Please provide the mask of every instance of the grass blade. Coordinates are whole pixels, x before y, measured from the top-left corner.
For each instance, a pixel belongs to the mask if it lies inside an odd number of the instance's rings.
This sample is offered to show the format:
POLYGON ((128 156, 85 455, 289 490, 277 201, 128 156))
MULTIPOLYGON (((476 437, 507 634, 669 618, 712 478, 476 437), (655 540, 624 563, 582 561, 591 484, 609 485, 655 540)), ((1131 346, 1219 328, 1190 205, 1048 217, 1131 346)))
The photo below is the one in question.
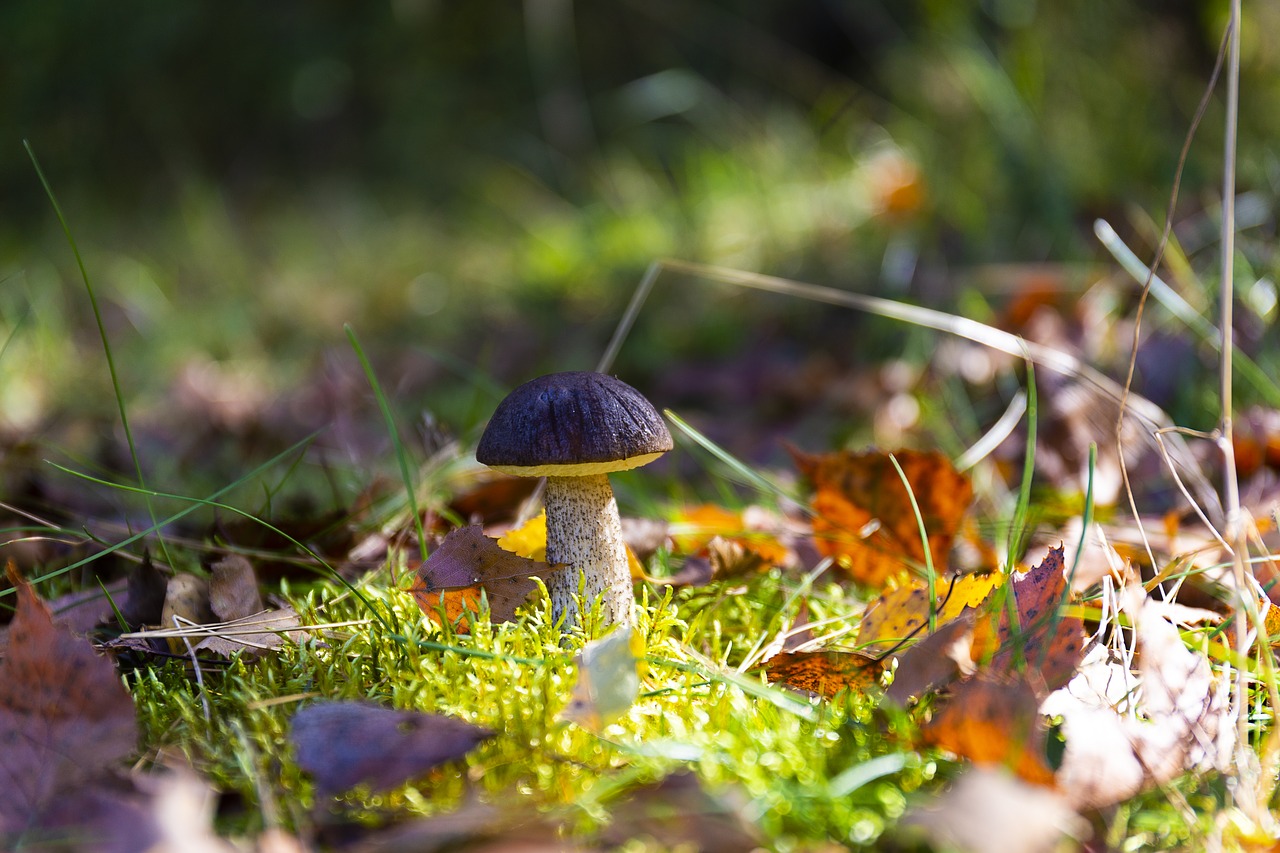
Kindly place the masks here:
POLYGON ((427 557, 426 542, 422 517, 417 504, 416 489, 408 462, 407 454, 395 423, 388 401, 382 390, 372 366, 358 340, 353 328, 350 324, 345 324, 344 329, 353 348, 360 362, 377 400, 392 442, 404 484, 410 508, 415 520, 416 531, 421 559, 425 561, 427 557))

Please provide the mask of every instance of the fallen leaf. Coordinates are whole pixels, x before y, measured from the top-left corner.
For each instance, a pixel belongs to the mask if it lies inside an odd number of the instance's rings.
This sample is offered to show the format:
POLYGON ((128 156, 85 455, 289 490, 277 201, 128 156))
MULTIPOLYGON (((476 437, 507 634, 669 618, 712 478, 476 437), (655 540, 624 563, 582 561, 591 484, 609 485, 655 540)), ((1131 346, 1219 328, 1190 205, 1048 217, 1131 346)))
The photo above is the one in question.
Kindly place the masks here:
POLYGON ((879 661, 862 653, 831 650, 807 652, 782 652, 768 660, 763 669, 769 681, 782 683, 790 687, 830 698, 847 689, 857 692, 864 692, 878 685, 882 667, 879 661))
POLYGON ((915 584, 909 584, 883 593, 868 606, 860 623, 857 639, 858 647, 870 653, 883 653, 901 645, 910 638, 920 636, 922 629, 927 625, 930 601, 926 586, 915 584))
POLYGON ((897 655, 893 681, 886 692, 886 697, 900 705, 929 691, 951 682, 972 670, 972 661, 969 656, 974 619, 973 611, 969 611, 943 625, 935 632, 897 655))
POLYGON ((133 752, 138 738, 134 706, 109 659, 96 655, 90 643, 55 625, 49 610, 10 563, 7 574, 17 593, 17 609, 11 625, 10 645, 0 667, 0 779, 6 790, 0 801, 0 832, 20 832, 29 820, 61 792, 109 768, 133 752))
POLYGON ((668 523, 662 519, 621 517, 622 536, 625 543, 641 564, 666 544, 669 528, 668 523))
POLYGON ((979 620, 975 630, 973 657, 980 662, 990 655, 986 668, 995 673, 1008 673, 1020 666, 1030 673, 1041 695, 1063 686, 1072 678, 1083 656, 1084 629, 1081 618, 1060 614, 1067 596, 1067 581, 1064 571, 1064 549, 1060 546, 1052 549, 1040 564, 1013 580, 1012 589, 1016 604, 1017 622, 1013 623, 1007 610, 1002 608, 991 618, 979 620))
POLYGON ((501 548, 531 560, 545 562, 546 546, 546 521, 545 512, 540 512, 519 526, 509 529, 497 539, 497 543, 501 548))
POLYGON ((297 613, 290 605, 281 608, 267 609, 231 621, 208 627, 209 634, 194 645, 194 652, 206 652, 225 657, 229 657, 239 652, 250 658, 259 657, 263 652, 277 650, 288 640, 298 641, 306 635, 298 630, 300 623, 297 613))
MULTIPOLYGON (((813 532, 820 554, 832 557, 857 582, 871 586, 881 586, 891 579, 903 577, 925 563, 925 553, 911 499, 887 454, 879 451, 808 454, 791 448, 797 467, 813 484, 815 492, 810 505, 814 511, 813 532)), ((952 542, 972 499, 972 486, 941 453, 904 450, 894 454, 909 483, 923 519, 935 572, 945 572, 952 542)))
MULTIPOLYGON (((913 582, 908 585, 884 592, 868 606, 859 627, 858 647, 870 652, 886 652, 910 638, 919 636, 929 620, 929 598, 926 586, 921 582, 913 582)), ((1004 576, 998 572, 969 574, 953 579, 939 579, 935 590, 937 597, 934 607, 936 614, 936 626, 941 627, 968 609, 977 608, 989 598, 993 590, 1002 584, 1004 576)))
POLYGON ((452 531, 420 567, 410 591, 422 611, 433 620, 441 621, 440 608, 443 604, 444 619, 458 625, 467 609, 477 613, 482 590, 488 601, 491 621, 500 622, 512 620, 516 610, 537 586, 531 577, 537 575, 545 578, 553 569, 545 563, 531 560, 504 549, 493 539, 484 535, 478 524, 452 531))
MULTIPOLYGON (((48 601, 47 605, 52 613, 54 624, 77 636, 86 636, 96 627, 109 620, 115 621, 108 595, 113 596, 118 604, 126 594, 126 584, 122 579, 106 585, 105 590, 97 587, 73 592, 48 601)), ((0 658, 6 653, 9 641, 9 625, 0 626, 0 658)))
POLYGON ((39 817, 24 840, 29 849, 51 849, 73 853, 141 853, 155 851, 181 851, 185 853, 235 853, 236 848, 216 836, 211 829, 216 796, 209 785, 188 771, 135 775, 127 780, 110 780, 77 788, 59 795, 39 817))
POLYGON ((147 624, 155 624, 161 621, 167 588, 167 577, 156 568, 149 551, 144 551, 141 563, 134 567, 127 577, 127 595, 120 608, 127 623, 133 630, 147 624))
POLYGON ((640 685, 639 656, 643 653, 644 641, 641 635, 628 628, 617 630, 604 637, 587 643, 574 659, 578 676, 569 703, 559 716, 589 730, 598 732, 627 712, 635 701, 640 685))
POLYGON ((924 741, 980 764, 1003 765, 1028 782, 1044 785, 1052 785, 1053 775, 1046 758, 1046 725, 1040 714, 1036 692, 1025 677, 999 678, 989 673, 981 673, 955 685, 948 700, 922 731, 924 741))
POLYGON ((259 589, 257 576, 250 561, 241 555, 231 554, 211 565, 209 585, 210 608, 218 621, 231 621, 258 613, 265 609, 259 589))
MULTIPOLYGON (((207 580, 190 574, 180 573, 169 579, 162 611, 161 626, 168 629, 188 627, 192 625, 206 624, 215 621, 209 602, 209 584, 207 580)), ((171 653, 182 655, 188 651, 183 639, 170 637, 167 641, 171 653)))
POLYGON ((290 741, 295 748, 298 765, 313 776, 318 798, 334 796, 360 784, 367 785, 374 793, 392 789, 441 765, 462 757, 480 742, 492 736, 491 731, 452 717, 413 711, 400 711, 364 702, 319 702, 302 708, 293 717, 290 741))

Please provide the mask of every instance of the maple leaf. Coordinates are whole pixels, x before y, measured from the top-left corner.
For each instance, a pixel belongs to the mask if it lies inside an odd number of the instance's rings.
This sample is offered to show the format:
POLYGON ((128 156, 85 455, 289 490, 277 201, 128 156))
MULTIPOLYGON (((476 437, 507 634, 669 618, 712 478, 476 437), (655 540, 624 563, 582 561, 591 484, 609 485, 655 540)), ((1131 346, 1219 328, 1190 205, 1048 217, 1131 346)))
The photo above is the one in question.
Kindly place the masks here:
POLYGON ((991 657, 985 668, 993 672, 1006 674, 1020 664, 1032 672, 1041 695, 1065 685, 1074 674, 1083 656, 1084 624, 1080 617, 1062 615, 1061 608, 1068 593, 1064 565, 1064 548, 1060 545, 1052 549, 1041 563, 1012 581, 1012 591, 1016 602, 1017 623, 1011 621, 1009 611, 1001 609, 995 619, 978 620, 973 645, 973 656, 976 661, 991 657))
POLYGON ((133 701, 122 685, 111 660, 97 655, 89 642, 56 625, 48 608, 10 563, 7 574, 17 593, 17 609, 10 628, 10 644, 0 667, 0 781, 6 792, 0 799, 0 831, 18 831, 52 801, 56 795, 116 764, 135 750, 137 731, 133 701))
MULTIPOLYGON (((913 567, 925 564, 925 553, 911 499, 888 455, 879 451, 810 454, 791 448, 797 468, 814 484, 815 492, 811 502, 815 543, 821 555, 832 557, 856 582, 880 587, 890 580, 907 576, 913 567)), ((972 499, 972 486, 941 453, 905 450, 894 454, 911 488, 923 519, 934 571, 944 571, 952 543, 972 499)))
POLYGON ((440 606, 444 606, 444 619, 466 630, 462 618, 467 609, 479 613, 481 592, 487 598, 491 620, 499 623, 513 619, 516 610, 537 586, 531 578, 535 575, 545 577, 554 569, 545 563, 532 560, 503 549, 496 540, 484 535, 478 524, 451 531, 417 571, 410 591, 423 612, 435 621, 441 621, 440 606))

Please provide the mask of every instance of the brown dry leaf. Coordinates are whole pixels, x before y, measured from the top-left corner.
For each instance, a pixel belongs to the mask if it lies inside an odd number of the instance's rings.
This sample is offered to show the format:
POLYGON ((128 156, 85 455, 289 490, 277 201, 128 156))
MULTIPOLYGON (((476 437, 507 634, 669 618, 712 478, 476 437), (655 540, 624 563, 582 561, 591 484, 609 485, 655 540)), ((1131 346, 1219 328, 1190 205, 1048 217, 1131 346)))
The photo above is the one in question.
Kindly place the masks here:
POLYGON ((133 702, 120 681, 112 661, 96 654, 88 641, 76 637, 54 624, 49 610, 10 563, 8 575, 17 592, 17 609, 11 627, 9 648, 0 666, 0 784, 6 791, 0 799, 0 833, 19 831, 59 793, 113 766, 134 751, 138 735, 133 702))
POLYGON ((261 612, 264 608, 256 574, 250 561, 241 555, 231 554, 211 566, 209 585, 210 607, 217 621, 232 621, 261 612))
MULTIPOLYGON (((54 623, 77 636, 86 636, 99 625, 109 620, 115 621, 108 595, 119 604, 126 596, 126 582, 121 579, 105 585, 105 589, 96 587, 73 592, 48 601, 47 605, 52 613, 54 623)), ((0 626, 0 657, 4 656, 8 647, 10 625, 0 626)))
POLYGON ((968 611, 943 625, 935 632, 896 656, 897 663, 893 681, 885 694, 900 705, 972 671, 973 663, 969 656, 975 613, 968 611))
POLYGON ((1039 712, 1039 701, 1030 683, 1022 676, 1006 679, 980 673, 954 687, 949 700, 922 731, 925 741, 980 764, 1004 765, 1028 782, 1045 785, 1053 784, 1053 773, 1046 761, 1046 726, 1039 712))
POLYGON ((320 702, 303 708, 294 715, 290 740, 295 749, 299 766, 312 775, 319 798, 336 795, 360 784, 368 785, 373 792, 389 790, 442 764, 460 758, 482 741, 492 736, 491 731, 455 718, 413 711, 400 711, 364 702, 320 702))
POLYGON ((280 608, 264 610, 209 628, 210 634, 194 645, 194 652, 207 652, 228 658, 238 652, 250 658, 258 657, 262 652, 278 650, 287 640, 299 641, 306 634, 298 630, 300 623, 297 613, 290 605, 280 608))
POLYGON ((156 568, 149 551, 144 551, 143 560, 129 574, 127 580, 127 594, 120 608, 128 625, 134 629, 146 624, 156 624, 161 620, 167 588, 167 577, 156 568))
MULTIPOLYGON (((162 612, 161 627, 167 629, 188 627, 193 624, 207 624, 216 621, 209 603, 209 582, 203 578, 181 572, 170 579, 167 586, 162 612)), ((184 654, 188 650, 182 639, 171 637, 166 641, 172 654, 184 654)))
MULTIPOLYGON (((907 491, 886 453, 878 451, 808 454, 794 449, 790 450, 798 468, 814 485, 815 493, 810 504, 815 513, 812 530, 820 553, 834 558, 856 582, 881 587, 890 580, 907 576, 913 567, 923 565, 925 555, 919 528, 907 491)), ((972 500, 972 486, 941 453, 904 450, 894 454, 911 487, 923 519, 934 569, 940 573, 947 567, 951 545, 961 521, 972 500)))
POLYGON ((1061 545, 1051 550, 1041 563, 1013 581, 1012 590, 1016 602, 1017 624, 1015 629, 1007 610, 1001 609, 991 618, 979 619, 975 632, 972 657, 980 661, 991 655, 987 670, 1004 675, 1021 665, 1032 675, 1039 692, 1043 695, 1066 684, 1074 675, 1083 656, 1084 630, 1080 617, 1062 615, 1060 610, 1067 597, 1067 580, 1064 571, 1064 551, 1061 545))
POLYGON ((478 524, 452 531, 418 570, 410 591, 422 611, 436 622, 441 620, 440 608, 443 604, 445 620, 465 628, 462 618, 467 610, 478 612, 481 590, 488 600, 491 621, 502 622, 513 619, 516 610, 537 586, 531 576, 547 577, 554 569, 546 563, 531 560, 500 547, 497 541, 484 535, 478 524))
POLYGON ((879 661, 860 653, 829 650, 807 652, 782 652, 771 658, 763 668, 769 681, 830 698, 847 689, 864 692, 878 685, 882 667, 879 661))

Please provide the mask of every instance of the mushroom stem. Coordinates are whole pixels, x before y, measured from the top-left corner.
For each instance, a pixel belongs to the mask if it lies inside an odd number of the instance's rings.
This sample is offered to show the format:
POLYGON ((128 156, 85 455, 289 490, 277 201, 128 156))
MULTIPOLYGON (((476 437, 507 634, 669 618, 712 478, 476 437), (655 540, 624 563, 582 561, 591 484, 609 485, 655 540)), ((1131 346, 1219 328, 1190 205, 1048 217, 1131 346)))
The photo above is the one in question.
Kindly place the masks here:
POLYGON ((563 564, 567 567, 550 575, 547 584, 555 616, 565 615, 565 628, 577 624, 580 615, 574 597, 578 590, 580 576, 584 578, 583 599, 588 605, 598 596, 602 598, 602 614, 606 622, 627 626, 632 624, 634 596, 629 566, 616 502, 606 473, 582 476, 566 477, 547 476, 544 499, 547 519, 547 538, 546 559, 549 564, 563 564))

